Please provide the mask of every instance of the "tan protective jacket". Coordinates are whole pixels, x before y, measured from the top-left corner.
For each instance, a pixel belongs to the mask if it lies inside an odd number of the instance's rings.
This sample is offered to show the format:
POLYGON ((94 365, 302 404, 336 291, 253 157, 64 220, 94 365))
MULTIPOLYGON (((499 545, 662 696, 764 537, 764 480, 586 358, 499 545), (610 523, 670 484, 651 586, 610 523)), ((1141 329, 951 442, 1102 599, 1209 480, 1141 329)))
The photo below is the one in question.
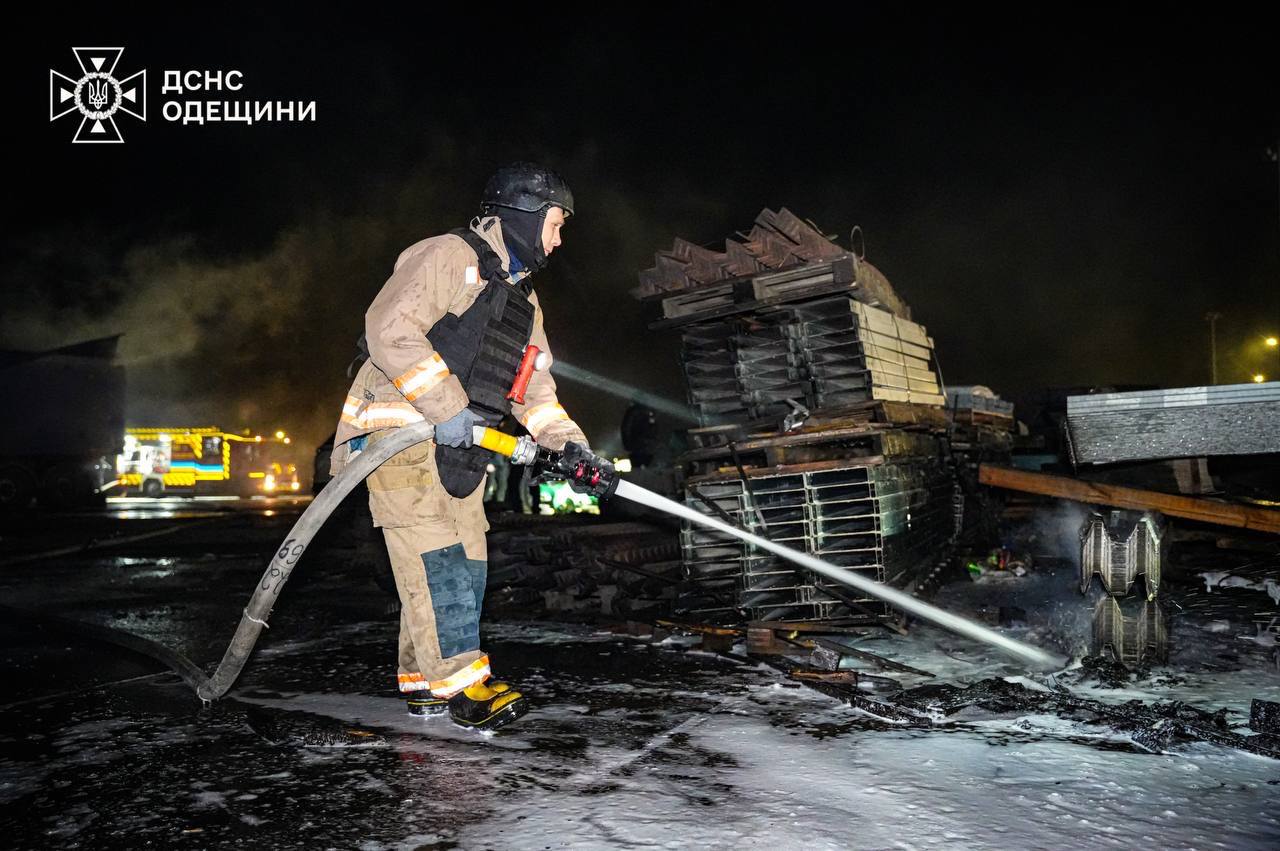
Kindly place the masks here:
MULTIPOLYGON (((479 275, 477 254, 460 236, 447 234, 418 241, 400 253, 392 274, 366 312, 366 338, 370 357, 361 367, 350 387, 336 432, 330 472, 337 475, 350 456, 349 440, 362 434, 421 421, 444 422, 467 406, 468 398, 458 378, 450 372, 425 335, 447 312, 459 316, 470 307, 486 285, 479 275)), ((555 381, 548 370, 533 372, 523 404, 512 406, 512 413, 541 446, 559 450, 567 441, 586 443, 585 435, 557 401, 555 381)), ((510 258, 502 237, 500 219, 492 216, 472 221, 470 228, 489 244, 509 271, 510 258)), ((536 295, 528 296, 536 311, 529 343, 551 356, 536 295)))

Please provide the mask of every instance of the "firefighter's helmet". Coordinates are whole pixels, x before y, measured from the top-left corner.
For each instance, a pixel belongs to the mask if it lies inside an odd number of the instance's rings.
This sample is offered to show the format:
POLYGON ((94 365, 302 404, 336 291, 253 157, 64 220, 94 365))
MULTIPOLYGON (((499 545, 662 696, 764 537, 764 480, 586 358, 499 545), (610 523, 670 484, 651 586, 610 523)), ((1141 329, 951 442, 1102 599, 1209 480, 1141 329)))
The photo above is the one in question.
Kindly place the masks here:
POLYGON ((489 180, 484 191, 482 204, 486 212, 498 212, 498 208, 508 208, 531 213, 541 212, 553 206, 562 208, 566 216, 572 216, 574 203, 572 194, 564 179, 554 171, 530 162, 518 162, 500 168, 489 180))

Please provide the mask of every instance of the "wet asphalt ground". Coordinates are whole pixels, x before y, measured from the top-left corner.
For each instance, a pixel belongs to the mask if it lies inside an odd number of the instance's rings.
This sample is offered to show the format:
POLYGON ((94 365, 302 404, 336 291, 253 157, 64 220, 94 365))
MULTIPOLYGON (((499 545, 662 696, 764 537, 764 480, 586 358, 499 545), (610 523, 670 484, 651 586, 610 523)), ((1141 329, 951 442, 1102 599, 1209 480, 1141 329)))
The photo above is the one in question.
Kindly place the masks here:
MULTIPOLYGON (((443 719, 409 718, 394 690, 396 621, 387 597, 339 540, 311 550, 284 593, 256 654, 229 698, 204 708, 182 681, 153 660, 38 620, 5 617, 0 708, 0 830, 9 848, 155 847, 444 848, 673 847, 1060 847, 1068 844, 1269 847, 1280 840, 1280 764, 1220 748, 1199 745, 1174 757, 1139 753, 1129 742, 1055 719, 981 718, 962 734, 932 735, 890 729, 760 665, 697 651, 690 641, 645 642, 599 628, 533 621, 485 622, 483 639, 498 672, 534 697, 534 711, 495 735, 463 731, 443 719), (987 811, 993 789, 1000 789, 1001 814, 987 811)), ((142 635, 181 653, 209 672, 214 667, 267 560, 305 503, 282 500, 217 503, 170 501, 113 504, 107 512, 9 517, 0 523, 0 603, 142 635), (112 538, 130 539, 116 546, 80 547, 112 538)), ((1209 633, 1230 655, 1206 645, 1197 649, 1190 679, 1277 699, 1280 684, 1268 649, 1209 633)), ((959 680, 1018 672, 958 639, 914 629, 914 638, 879 651, 959 680)), ((1232 710, 1238 717, 1250 695, 1241 693, 1232 710)))
MULTIPOLYGON (((641 749, 680 717, 711 708, 724 692, 696 692, 699 682, 714 686, 736 663, 615 638, 586 628, 512 624, 486 628, 485 645, 500 672, 558 711, 547 718, 536 709, 510 730, 487 736, 455 728, 447 719, 409 718, 394 688, 397 623, 387 596, 339 546, 310 552, 304 569, 298 570, 232 697, 204 708, 180 679, 152 660, 37 620, 10 618, 3 626, 3 680, 0 830, 15 847, 227 846, 251 839, 271 847, 348 847, 379 842, 450 846, 456 826, 499 810, 504 795, 573 775, 585 759, 587 740, 577 716, 590 716, 592 738, 625 753, 641 749), (509 750, 534 752, 537 762, 503 770, 501 754, 509 750)), ((6 557, 16 560, 0 577, 4 604, 126 631, 172 647, 209 671, 219 659, 256 579, 303 503, 267 502, 209 505, 175 503, 167 508, 150 504, 61 517, 33 515, 5 527, 6 557), (111 535, 142 540, 32 560, 42 549, 63 549, 111 535)))

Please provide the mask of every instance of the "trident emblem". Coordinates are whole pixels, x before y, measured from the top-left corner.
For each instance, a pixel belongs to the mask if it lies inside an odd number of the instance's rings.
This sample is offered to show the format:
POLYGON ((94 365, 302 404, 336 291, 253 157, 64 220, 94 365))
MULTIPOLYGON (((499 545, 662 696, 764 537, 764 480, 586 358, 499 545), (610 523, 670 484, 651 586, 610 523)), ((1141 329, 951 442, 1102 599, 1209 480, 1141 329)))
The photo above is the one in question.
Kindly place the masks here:
POLYGON ((89 81, 88 86, 88 102, 96 110, 100 110, 108 103, 108 88, 107 84, 103 79, 89 81))

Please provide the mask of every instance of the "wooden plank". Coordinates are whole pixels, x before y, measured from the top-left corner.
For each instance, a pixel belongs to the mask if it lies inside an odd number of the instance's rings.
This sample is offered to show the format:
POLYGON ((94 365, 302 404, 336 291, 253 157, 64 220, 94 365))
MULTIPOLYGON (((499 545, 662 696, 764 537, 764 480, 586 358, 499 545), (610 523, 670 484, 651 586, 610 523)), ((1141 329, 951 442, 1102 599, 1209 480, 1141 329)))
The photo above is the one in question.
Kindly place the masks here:
POLYGON ((925 393, 912 390, 909 394, 909 402, 918 405, 931 405, 938 406, 941 410, 945 405, 945 398, 940 394, 925 393))
POLYGON ((900 350, 906 357, 913 357, 928 362, 931 357, 931 350, 901 339, 899 342, 900 350))
POLYGON ((1084 481, 1068 477, 982 464, 979 468, 979 483, 1017 491, 1056 497, 1084 503, 1138 510, 1155 510, 1171 516, 1214 524, 1280 534, 1280 511, 1107 484, 1084 481))
POLYGON ((898 327, 895 316, 889 311, 879 308, 870 306, 860 302, 854 302, 851 306, 853 312, 859 316, 865 323, 865 330, 887 335, 894 338, 898 338, 898 327))
POLYGON ((945 411, 935 407, 928 407, 910 403, 901 403, 887 402, 883 404, 882 413, 885 422, 899 424, 917 424, 945 428, 946 424, 945 411))
POLYGON ((833 424, 850 424, 871 422, 890 425, 919 425, 945 429, 948 424, 945 410, 939 408, 903 402, 872 400, 851 405, 828 408, 815 412, 807 422, 807 428, 818 428, 833 424))
POLYGON ((725 637, 734 637, 743 635, 745 630, 741 628, 724 627, 702 624, 681 622, 662 619, 655 620, 656 625, 669 629, 698 634, 725 637))
MULTIPOLYGON (((883 456, 858 457, 855 463, 848 459, 843 459, 765 468, 755 467, 746 468, 747 475, 753 478, 761 476, 794 474, 806 472, 817 472, 854 467, 871 467, 886 463, 883 456)), ((734 480, 740 477, 735 467, 722 467, 715 471, 687 477, 686 481, 690 484, 734 480)))
POLYGON ((852 656, 872 663, 884 669, 919 675, 931 678, 936 676, 932 673, 903 664, 871 652, 819 637, 815 637, 812 641, 816 644, 839 654, 852 656))
POLYGON ((856 685, 860 678, 858 672, 853 670, 835 671, 798 670, 789 675, 796 680, 851 685, 856 685))
MULTIPOLYGON (((829 428, 824 430, 804 430, 797 432, 771 435, 763 437, 742 439, 735 442, 736 449, 741 453, 782 446, 811 445, 831 443, 837 441, 860 438, 876 444, 883 434, 884 430, 864 425, 856 425, 848 427, 829 428)), ((708 460, 727 456, 732 452, 727 442, 723 445, 692 450, 681 456, 681 461, 708 460)))
POLYGON ((749 621, 747 625, 748 630, 757 629, 777 630, 787 632, 807 632, 827 634, 844 634, 858 636, 864 636, 868 634, 867 628, 835 626, 824 622, 760 621, 749 621))
POLYGON ((933 348, 924 326, 901 318, 896 318, 899 339, 903 340, 925 348, 933 348))
POLYGON ((868 341, 863 338, 859 338, 861 345, 866 356, 874 358, 880 361, 906 366, 906 358, 901 352, 877 345, 868 341))
POLYGON ((773 630, 748 626, 747 634, 747 653, 752 654, 782 654, 785 649, 777 639, 773 630))
POLYGON ((874 385, 872 391, 873 398, 879 401, 908 403, 912 401, 909 390, 903 390, 886 387, 882 385, 874 385))

